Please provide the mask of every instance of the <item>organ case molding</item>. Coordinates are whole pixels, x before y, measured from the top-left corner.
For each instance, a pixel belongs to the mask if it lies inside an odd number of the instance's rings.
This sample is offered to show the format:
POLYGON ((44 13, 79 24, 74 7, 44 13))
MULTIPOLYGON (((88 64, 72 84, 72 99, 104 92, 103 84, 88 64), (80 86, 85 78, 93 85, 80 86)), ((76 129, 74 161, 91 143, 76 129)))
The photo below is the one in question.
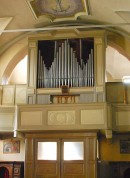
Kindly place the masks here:
POLYGON ((48 125, 71 125, 75 124, 75 111, 48 111, 48 125))

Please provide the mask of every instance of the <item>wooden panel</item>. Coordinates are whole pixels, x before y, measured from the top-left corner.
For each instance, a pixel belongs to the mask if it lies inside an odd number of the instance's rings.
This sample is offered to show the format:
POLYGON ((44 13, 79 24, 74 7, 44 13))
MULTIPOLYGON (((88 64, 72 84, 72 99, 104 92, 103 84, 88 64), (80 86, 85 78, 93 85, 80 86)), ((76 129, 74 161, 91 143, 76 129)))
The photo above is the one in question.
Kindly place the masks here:
POLYGON ((15 98, 15 104, 26 104, 26 85, 16 85, 15 98))
POLYGON ((3 131, 12 131, 13 133, 14 127, 14 123, 15 111, 15 107, 0 107, 0 130, 3 131))
POLYGON ((89 162, 87 166, 88 170, 87 168, 88 175, 87 173, 88 177, 89 178, 95 178, 97 173, 96 172, 96 166, 95 162, 89 162))
POLYGON ((27 158, 26 156, 26 161, 33 161, 34 160, 33 155, 34 157, 34 143, 32 142, 34 142, 33 138, 29 138, 25 140, 26 144, 26 152, 27 158))
POLYGON ((88 160, 95 161, 96 159, 96 143, 97 143, 95 138, 89 138, 88 141, 89 145, 88 143, 89 150, 88 148, 89 154, 88 160))
POLYGON ((36 85, 36 66, 37 52, 37 44, 34 40, 34 42, 30 42, 29 45, 29 55, 30 57, 29 64, 28 68, 29 66, 28 73, 28 86, 30 87, 34 87, 35 89, 36 85))
MULTIPOLYGON (((39 95, 50 95, 51 92, 51 95, 61 95, 62 93, 62 89, 60 88, 41 88, 36 90, 38 91, 36 93, 39 95)), ((81 93, 85 93, 94 92, 94 88, 92 87, 71 87, 73 88, 69 88, 69 94, 71 95, 81 93)))
POLYGON ((81 94, 80 95, 80 103, 88 103, 96 101, 95 100, 94 92, 87 92, 89 93, 81 94))
POLYGON ((130 104, 130 84, 127 84, 126 89, 126 103, 130 104))
POLYGON ((124 90, 124 86, 122 82, 107 82, 106 85, 106 98, 107 102, 114 103, 123 103, 124 101, 124 93, 125 95, 124 90))
POLYGON ((96 137, 88 137, 87 140, 87 144, 86 142, 87 146, 87 178, 95 178, 97 174, 96 165, 97 159, 96 155, 97 157, 96 149, 97 151, 97 142, 96 137))
POLYGON ((34 178, 34 139, 32 138, 26 138, 25 143, 26 147, 25 154, 25 178, 34 178))
POLYGON ((37 95, 37 104, 50 104, 50 95, 37 95))
POLYGON ((75 175, 78 176, 76 175, 80 176, 78 175, 83 176, 85 174, 84 169, 84 164, 82 163, 64 163, 63 166, 63 172, 64 176, 69 175, 73 175, 71 176, 75 175))
POLYGON ((2 101, 2 105, 14 105, 14 101, 15 87, 14 85, 5 85, 7 86, 3 86, 3 92, 2 101))
POLYGON ((130 125, 130 111, 120 111, 116 112, 116 124, 117 126, 121 126, 126 125, 124 126, 129 125, 130 125))
POLYGON ((120 104, 116 105, 112 105, 112 118, 113 124, 112 122, 113 126, 113 130, 124 131, 126 132, 130 130, 130 105, 128 104, 126 105, 122 104, 118 105, 120 104))
POLYGON ((105 123, 104 120, 104 110, 102 109, 93 109, 89 110, 81 110, 81 124, 104 124, 105 123))
POLYGON ((98 86, 99 86, 103 85, 104 81, 104 64, 103 60, 104 62, 103 50, 104 52, 103 47, 103 39, 101 38, 95 38, 95 42, 96 54, 96 62, 95 60, 96 64, 96 76, 95 74, 96 78, 96 82, 98 86))
POLYGON ((60 178, 60 144, 59 139, 55 138, 53 140, 50 136, 50 138, 44 138, 44 134, 41 135, 43 135, 42 139, 35 139, 35 173, 36 177, 43 178, 60 178), (38 158, 38 143, 41 142, 49 142, 47 141, 52 142, 56 142, 57 144, 56 156, 56 160, 43 160, 42 157, 39 161, 38 158))
POLYGON ((33 172, 34 168, 33 163, 26 163, 25 166, 25 178, 34 178, 34 170, 33 172))
POLYGON ((14 125, 14 113, 0 113, 0 127, 5 127, 3 128, 7 127, 8 128, 9 127, 13 129, 14 125))
POLYGON ((32 96, 28 96, 27 102, 29 103, 27 104, 31 104, 35 103, 34 100, 35 102, 34 98, 34 95, 30 95, 32 96))
POLYGON ((112 129, 112 109, 110 104, 107 104, 107 125, 108 129, 112 129))
POLYGON ((103 102, 104 100, 104 96, 103 92, 101 93, 97 93, 97 102, 103 102))
POLYGON ((102 62, 103 58, 102 52, 103 54, 102 43, 101 45, 97 45, 97 65, 98 63, 97 68, 97 76, 96 74, 97 78, 97 85, 103 85, 103 73, 104 75, 103 71, 104 67, 102 62))
POLYGON ((45 175, 49 176, 51 175, 52 176, 57 176, 58 172, 58 164, 54 162, 55 163, 37 163, 36 166, 36 174, 37 176, 42 175, 47 176, 45 175))
POLYGON ((21 112, 21 126, 37 126, 35 125, 39 126, 42 125, 42 112, 40 111, 32 111, 30 112, 21 112))

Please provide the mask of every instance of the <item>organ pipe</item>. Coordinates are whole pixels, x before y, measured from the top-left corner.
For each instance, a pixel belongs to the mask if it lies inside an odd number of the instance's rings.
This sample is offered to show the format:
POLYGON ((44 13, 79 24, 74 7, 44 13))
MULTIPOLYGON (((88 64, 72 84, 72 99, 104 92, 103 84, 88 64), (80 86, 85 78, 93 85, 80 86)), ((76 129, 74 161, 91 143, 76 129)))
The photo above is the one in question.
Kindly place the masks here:
POLYGON ((69 40, 64 40, 60 46, 57 41, 55 41, 54 46, 54 58, 52 63, 50 67, 47 67, 42 54, 40 50, 39 49, 38 56, 38 60, 37 79, 37 87, 40 88, 56 88, 60 87, 64 85, 68 85, 70 87, 90 87, 94 86, 94 61, 93 48, 91 49, 87 59, 82 59, 82 39, 80 39, 79 42, 79 59, 81 60, 78 60, 77 54, 74 48, 70 45, 69 40))

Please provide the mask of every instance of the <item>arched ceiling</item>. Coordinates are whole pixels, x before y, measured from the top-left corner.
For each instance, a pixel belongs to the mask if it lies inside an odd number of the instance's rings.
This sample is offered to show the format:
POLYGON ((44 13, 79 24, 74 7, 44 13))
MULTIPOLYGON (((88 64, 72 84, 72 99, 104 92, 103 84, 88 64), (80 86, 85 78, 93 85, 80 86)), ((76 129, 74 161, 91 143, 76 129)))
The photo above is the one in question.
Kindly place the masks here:
POLYGON ((97 0, 56 0, 12 0, 10 1, 0 0, 0 55, 6 48, 6 47, 14 41, 16 41, 22 37, 23 37, 33 29, 38 28, 43 28, 51 25, 58 24, 63 27, 64 23, 73 26, 73 24, 98 25, 97 28, 102 28, 106 27, 106 28, 110 27, 111 29, 116 30, 124 34, 130 35, 130 0, 97 0), (3 22, 3 18, 5 19, 5 23, 3 22), (13 30, 10 32, 7 30, 13 30))

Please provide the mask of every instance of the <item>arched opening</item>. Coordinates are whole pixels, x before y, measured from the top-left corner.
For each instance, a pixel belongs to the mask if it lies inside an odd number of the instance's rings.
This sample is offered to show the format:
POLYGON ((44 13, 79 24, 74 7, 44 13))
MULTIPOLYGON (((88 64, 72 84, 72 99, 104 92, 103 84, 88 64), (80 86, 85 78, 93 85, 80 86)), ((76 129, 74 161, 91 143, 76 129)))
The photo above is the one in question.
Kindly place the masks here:
POLYGON ((130 62, 128 58, 122 54, 116 49, 114 47, 108 46, 106 49, 106 82, 122 82, 123 75, 124 76, 130 76, 130 62))
MULTIPOLYGON (((26 55, 27 57, 27 46, 26 46, 12 58, 5 69, 5 70, 2 76, 2 85, 4 85, 8 84, 8 80, 10 76, 11 76, 13 71, 18 64, 25 58, 26 55)), ((17 76, 19 76, 19 72, 18 70, 17 76)), ((27 64, 26 67, 27 69, 27 64)), ((20 77, 19 78, 20 80, 20 77)))
POLYGON ((27 58, 28 56, 27 55, 20 61, 19 62, 14 68, 7 81, 7 84, 26 84, 27 82, 27 58))
POLYGON ((7 168, 5 167, 0 167, 0 178, 9 178, 9 172, 7 168))

